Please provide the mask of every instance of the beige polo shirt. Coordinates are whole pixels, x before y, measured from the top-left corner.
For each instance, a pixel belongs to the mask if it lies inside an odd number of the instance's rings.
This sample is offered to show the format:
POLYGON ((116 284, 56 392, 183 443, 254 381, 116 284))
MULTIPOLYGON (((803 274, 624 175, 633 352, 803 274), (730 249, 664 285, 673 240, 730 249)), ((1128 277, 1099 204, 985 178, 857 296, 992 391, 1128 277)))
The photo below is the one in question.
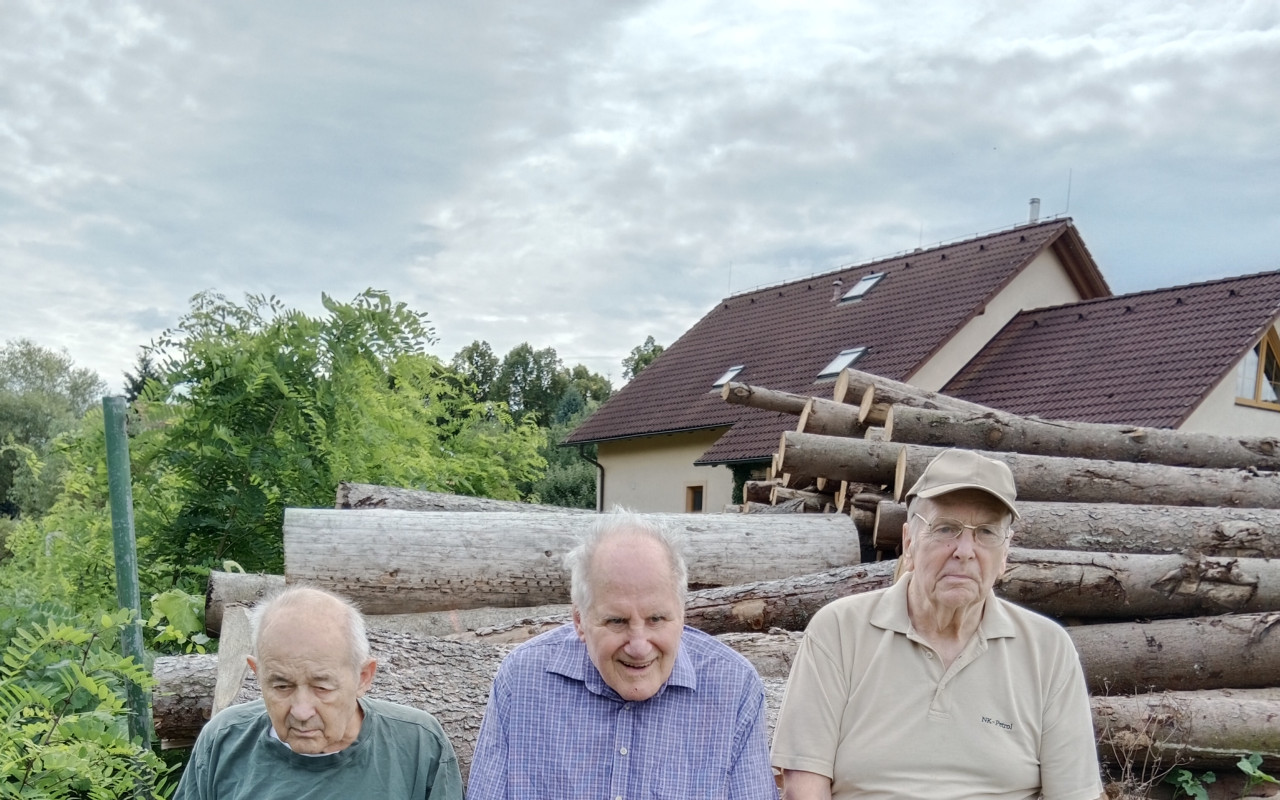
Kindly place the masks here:
POLYGON ((977 633, 948 670, 912 629, 907 612, 908 573, 890 588, 835 600, 813 616, 795 660, 775 732, 771 762, 776 767, 814 772, 832 778, 832 798, 916 798, 920 800, 984 798, 1067 800, 1092 800, 1102 793, 1090 707, 1078 657, 1069 637, 1055 622, 990 595, 977 633))

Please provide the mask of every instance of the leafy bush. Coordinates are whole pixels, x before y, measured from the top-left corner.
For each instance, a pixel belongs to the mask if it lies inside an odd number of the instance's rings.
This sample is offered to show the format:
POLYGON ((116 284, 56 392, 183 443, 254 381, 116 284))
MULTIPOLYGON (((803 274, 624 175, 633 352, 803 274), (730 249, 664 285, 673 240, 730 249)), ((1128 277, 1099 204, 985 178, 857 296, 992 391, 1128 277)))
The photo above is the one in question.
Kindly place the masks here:
POLYGON ((56 619, 66 613, 46 606, 21 610, 30 619, 46 619, 15 624, 17 608, 4 608, 0 628, 5 637, 0 678, 0 797, 108 800, 112 798, 159 798, 169 794, 168 768, 157 755, 129 738, 126 693, 129 682, 147 688, 152 681, 145 667, 110 650, 131 617, 128 611, 102 616, 95 625, 78 625, 56 619))

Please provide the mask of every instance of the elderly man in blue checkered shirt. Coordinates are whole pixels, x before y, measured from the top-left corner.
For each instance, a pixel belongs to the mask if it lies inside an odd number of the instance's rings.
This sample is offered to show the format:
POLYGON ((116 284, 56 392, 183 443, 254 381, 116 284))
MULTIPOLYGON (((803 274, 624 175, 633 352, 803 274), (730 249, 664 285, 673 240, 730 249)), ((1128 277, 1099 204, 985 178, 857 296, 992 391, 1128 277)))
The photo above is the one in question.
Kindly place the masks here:
POLYGON ((526 800, 530 798, 636 800, 643 798, 727 798, 733 800, 777 800, 765 729, 763 684, 747 660, 715 639, 683 624, 688 569, 668 533, 651 521, 629 512, 615 512, 598 517, 581 544, 565 556, 571 579, 574 623, 544 634, 516 648, 502 663, 496 676, 472 762, 467 800, 526 800))

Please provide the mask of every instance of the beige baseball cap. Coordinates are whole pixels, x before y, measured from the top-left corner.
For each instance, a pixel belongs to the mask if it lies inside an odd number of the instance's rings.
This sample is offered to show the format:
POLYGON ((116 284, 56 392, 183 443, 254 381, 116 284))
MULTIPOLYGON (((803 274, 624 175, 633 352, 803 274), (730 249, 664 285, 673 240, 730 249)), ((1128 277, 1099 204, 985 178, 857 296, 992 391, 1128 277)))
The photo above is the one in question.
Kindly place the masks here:
POLYGON ((948 449, 932 459, 906 496, 907 501, 914 496, 931 498, 963 489, 974 489, 988 493, 1005 505, 1016 519, 1020 516, 1014 504, 1016 499, 1016 489, 1011 470, 1005 463, 988 458, 973 451, 957 449, 948 449))

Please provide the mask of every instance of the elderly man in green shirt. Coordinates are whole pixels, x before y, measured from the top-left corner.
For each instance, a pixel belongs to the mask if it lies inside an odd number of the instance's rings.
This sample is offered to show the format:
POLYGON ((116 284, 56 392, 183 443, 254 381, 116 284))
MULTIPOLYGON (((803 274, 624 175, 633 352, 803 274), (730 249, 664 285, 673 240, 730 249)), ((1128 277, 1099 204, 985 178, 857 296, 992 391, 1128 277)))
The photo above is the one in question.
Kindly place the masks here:
POLYGON ((376 672, 376 662, 370 655, 363 618, 350 602, 329 592, 307 587, 292 587, 253 609, 253 652, 248 661, 261 686, 263 699, 225 709, 200 732, 174 800, 257 800, 364 797, 397 800, 463 800, 461 777, 454 751, 437 720, 427 712, 365 696, 376 672))

